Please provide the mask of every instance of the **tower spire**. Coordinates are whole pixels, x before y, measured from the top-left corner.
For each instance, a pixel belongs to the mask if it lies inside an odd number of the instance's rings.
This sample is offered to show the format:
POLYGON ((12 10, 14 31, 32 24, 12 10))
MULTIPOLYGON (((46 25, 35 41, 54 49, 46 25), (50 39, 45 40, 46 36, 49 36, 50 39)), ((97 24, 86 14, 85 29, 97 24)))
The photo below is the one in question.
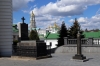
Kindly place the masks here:
POLYGON ((36 27, 35 16, 32 10, 31 15, 30 19, 31 18, 30 22, 30 26, 31 30, 33 27, 35 30, 36 27))

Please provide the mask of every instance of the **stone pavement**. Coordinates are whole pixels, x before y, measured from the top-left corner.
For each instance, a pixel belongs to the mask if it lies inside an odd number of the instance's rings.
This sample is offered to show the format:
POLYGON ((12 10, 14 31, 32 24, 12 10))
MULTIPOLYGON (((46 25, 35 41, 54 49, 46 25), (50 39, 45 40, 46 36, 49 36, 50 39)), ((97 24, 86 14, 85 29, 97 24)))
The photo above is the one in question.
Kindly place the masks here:
POLYGON ((100 53, 84 53, 84 56, 88 57, 86 58, 89 59, 89 60, 85 62, 76 61, 70 60, 73 58, 71 57, 75 55, 75 53, 57 53, 59 54, 55 53, 57 54, 52 54, 53 57, 51 58, 42 59, 38 60, 34 60, 30 59, 32 60, 26 59, 15 59, 9 58, 3 57, 5 58, 0 58, 0 66, 100 66, 100 53))

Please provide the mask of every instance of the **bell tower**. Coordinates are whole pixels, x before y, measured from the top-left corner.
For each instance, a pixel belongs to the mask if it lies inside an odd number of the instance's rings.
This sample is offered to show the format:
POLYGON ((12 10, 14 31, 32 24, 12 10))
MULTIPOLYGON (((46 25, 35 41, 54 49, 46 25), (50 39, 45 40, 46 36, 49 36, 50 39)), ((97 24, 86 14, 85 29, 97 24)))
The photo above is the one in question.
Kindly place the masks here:
POLYGON ((32 10, 30 21, 30 26, 31 30, 32 28, 36 28, 35 16, 32 10))

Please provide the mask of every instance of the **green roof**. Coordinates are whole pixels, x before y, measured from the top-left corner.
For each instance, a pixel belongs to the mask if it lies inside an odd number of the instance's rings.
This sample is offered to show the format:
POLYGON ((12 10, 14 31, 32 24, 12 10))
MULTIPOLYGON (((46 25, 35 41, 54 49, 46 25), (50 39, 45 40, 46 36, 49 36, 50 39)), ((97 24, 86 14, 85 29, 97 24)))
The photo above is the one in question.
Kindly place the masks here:
POLYGON ((85 37, 86 38, 100 38, 100 31, 96 32, 83 32, 83 34, 85 37))
POLYGON ((13 32, 18 32, 18 29, 15 28, 16 24, 13 24, 13 32))
POLYGON ((55 39, 59 38, 59 34, 57 33, 50 33, 50 32, 46 34, 45 39, 55 39))

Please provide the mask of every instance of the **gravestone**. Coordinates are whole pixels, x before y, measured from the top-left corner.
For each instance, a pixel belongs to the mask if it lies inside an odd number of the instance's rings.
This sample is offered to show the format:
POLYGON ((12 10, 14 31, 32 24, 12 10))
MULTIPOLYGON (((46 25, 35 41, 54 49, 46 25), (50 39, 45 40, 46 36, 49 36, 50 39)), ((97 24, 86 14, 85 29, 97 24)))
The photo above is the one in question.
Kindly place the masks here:
POLYGON ((28 24, 24 23, 25 18, 24 17, 20 18, 22 19, 22 23, 20 23, 19 28, 19 41, 26 40, 30 39, 28 37, 28 24))
POLYGON ((35 59, 48 58, 52 57, 51 54, 51 52, 49 54, 48 50, 50 50, 51 51, 51 46, 47 47, 45 42, 44 41, 40 41, 32 40, 31 41, 27 40, 28 41, 22 41, 18 43, 17 44, 17 50, 16 48, 17 51, 13 54, 12 58, 31 58, 35 59), (47 50, 48 47, 50 49, 47 50))
MULTIPOLYGON (((17 44, 16 49, 16 53, 12 54, 15 55, 12 57, 16 56, 21 57, 33 57, 37 59, 44 57, 51 57, 51 54, 47 52, 47 47, 45 42, 41 40, 42 41, 38 40, 39 41, 35 40, 31 40, 31 42, 28 37, 28 24, 24 23, 25 18, 24 17, 20 18, 22 19, 22 23, 19 24, 19 37, 20 39, 18 43, 17 44)), ((50 49, 48 50, 51 50, 51 45, 50 47, 49 45, 50 49)))
POLYGON ((77 54, 74 54, 76 55, 72 57, 73 59, 82 60, 86 59, 86 58, 82 53, 81 48, 82 50, 81 42, 80 33, 78 31, 77 38, 77 54))
POLYGON ((28 57, 37 57, 37 53, 36 49, 37 49, 36 45, 36 41, 22 41, 18 43, 17 46, 17 50, 16 55, 18 56, 22 56, 25 57, 23 56, 28 57))

